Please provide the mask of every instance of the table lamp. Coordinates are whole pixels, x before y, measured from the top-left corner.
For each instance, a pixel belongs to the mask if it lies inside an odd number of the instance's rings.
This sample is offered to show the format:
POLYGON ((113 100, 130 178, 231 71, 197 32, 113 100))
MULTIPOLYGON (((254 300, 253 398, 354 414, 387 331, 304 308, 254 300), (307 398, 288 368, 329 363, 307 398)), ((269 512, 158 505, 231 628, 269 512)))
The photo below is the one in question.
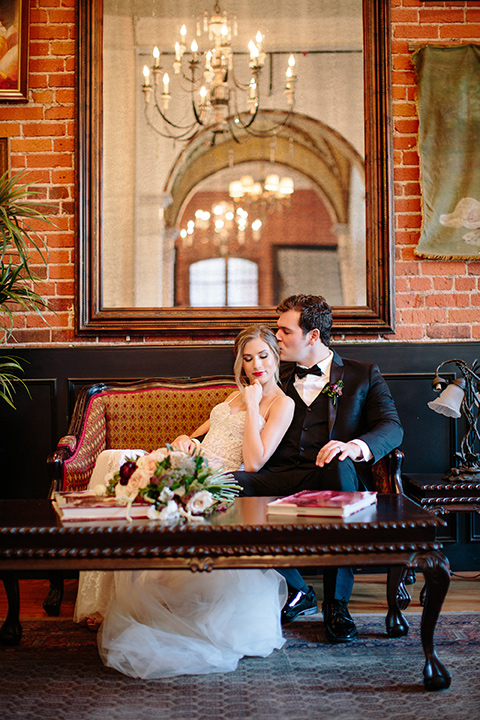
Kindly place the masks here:
POLYGON ((428 402, 428 406, 433 410, 448 417, 460 418, 463 412, 467 422, 467 430, 460 443, 460 451, 455 453, 455 457, 459 462, 458 466, 451 469, 445 479, 455 482, 462 481, 467 482, 471 481, 480 482, 480 454, 474 451, 476 447, 480 449, 480 436, 477 425, 480 409, 480 377, 479 373, 480 365, 478 360, 474 360, 470 368, 463 360, 451 359, 443 362, 437 366, 435 377, 432 384, 433 388, 439 395, 435 400, 428 402), (449 364, 455 364, 462 376, 450 381, 440 375, 441 368, 449 364))

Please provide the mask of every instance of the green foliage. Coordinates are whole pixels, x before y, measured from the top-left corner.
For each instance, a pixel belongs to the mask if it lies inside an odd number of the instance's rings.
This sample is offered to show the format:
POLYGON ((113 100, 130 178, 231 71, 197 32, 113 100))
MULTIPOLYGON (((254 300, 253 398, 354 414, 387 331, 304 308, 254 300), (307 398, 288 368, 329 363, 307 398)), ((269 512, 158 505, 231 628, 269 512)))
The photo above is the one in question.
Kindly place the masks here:
POLYGON ((10 176, 7 170, 0 178, 0 259, 3 263, 5 255, 14 250, 18 253, 19 263, 30 278, 35 279, 31 272, 29 265, 29 252, 32 246, 38 251, 45 266, 47 261, 45 244, 31 224, 32 219, 40 220, 49 223, 51 222, 34 205, 31 200, 39 195, 38 191, 31 189, 29 185, 19 183, 25 176, 25 170, 10 176))
MULTIPOLYGON (((30 252, 35 251, 43 264, 47 266, 47 250, 44 242, 32 225, 32 221, 52 223, 32 202, 40 193, 23 182, 26 172, 22 171, 10 176, 7 170, 0 178, 0 312, 1 332, 0 342, 6 343, 13 333, 14 325, 14 312, 21 310, 28 312, 34 311, 43 317, 42 311, 48 307, 47 301, 35 290, 35 284, 42 281, 32 272, 30 252)), ((16 383, 25 384, 19 377, 23 371, 20 359, 4 355, 0 360, 0 398, 14 408, 13 399, 16 383)))
POLYGON ((12 398, 15 391, 15 384, 19 383, 26 387, 23 381, 18 376, 23 373, 23 369, 18 359, 11 356, 0 358, 0 399, 8 403, 11 407, 15 409, 15 406, 12 398))

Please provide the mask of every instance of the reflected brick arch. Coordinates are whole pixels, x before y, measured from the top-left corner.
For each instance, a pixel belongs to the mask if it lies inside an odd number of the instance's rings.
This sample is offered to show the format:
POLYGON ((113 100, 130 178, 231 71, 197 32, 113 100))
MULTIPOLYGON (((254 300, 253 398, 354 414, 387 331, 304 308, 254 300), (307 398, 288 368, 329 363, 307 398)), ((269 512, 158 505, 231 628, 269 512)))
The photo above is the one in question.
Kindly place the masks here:
MULTIPOLYGON (((229 241, 229 256, 248 259, 257 263, 259 267, 259 305, 275 305, 274 291, 275 249, 279 246, 307 246, 335 248, 337 244, 337 239, 333 231, 333 223, 327 209, 314 190, 302 189, 294 192, 291 199, 291 207, 280 212, 267 215, 263 220, 262 234, 259 241, 254 240, 251 233, 246 233, 245 244, 239 245, 235 236, 229 241)), ((175 282, 175 306, 190 305, 189 292, 189 266, 197 261, 220 256, 219 248, 212 240, 212 230, 201 230, 196 227, 192 247, 185 246, 181 238, 176 239, 175 282)), ((210 192, 202 191, 195 194, 189 202, 179 222, 179 227, 186 227, 187 221, 194 219, 195 210, 199 208, 210 211, 213 205, 229 199, 228 192, 210 192)))

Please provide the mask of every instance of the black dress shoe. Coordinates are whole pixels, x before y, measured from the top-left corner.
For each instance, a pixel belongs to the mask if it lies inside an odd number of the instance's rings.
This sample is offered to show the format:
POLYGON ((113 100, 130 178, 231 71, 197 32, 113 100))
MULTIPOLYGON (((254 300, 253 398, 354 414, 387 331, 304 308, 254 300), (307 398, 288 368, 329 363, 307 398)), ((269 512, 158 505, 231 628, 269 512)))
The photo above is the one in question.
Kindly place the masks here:
POLYGON ((289 591, 287 601, 282 611, 281 618, 283 624, 293 621, 297 617, 311 615, 318 613, 318 604, 315 592, 312 586, 308 586, 308 592, 303 592, 289 587, 289 591))
POLYGON ((354 622, 348 611, 347 602, 343 600, 334 600, 330 602, 324 602, 322 605, 326 635, 330 642, 341 643, 349 642, 356 639, 358 632, 354 622))

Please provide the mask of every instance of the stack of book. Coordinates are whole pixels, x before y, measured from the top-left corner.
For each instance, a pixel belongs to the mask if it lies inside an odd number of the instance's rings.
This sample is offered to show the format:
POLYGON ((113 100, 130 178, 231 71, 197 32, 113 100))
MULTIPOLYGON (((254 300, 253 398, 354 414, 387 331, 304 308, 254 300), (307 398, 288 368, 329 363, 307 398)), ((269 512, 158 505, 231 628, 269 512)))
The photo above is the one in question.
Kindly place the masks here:
MULTIPOLYGON (((98 497, 94 491, 86 490, 84 491, 55 492, 52 499, 53 506, 60 518, 64 521, 103 520, 126 519, 127 506, 119 503, 115 497, 98 497)), ((136 502, 129 508, 129 517, 134 518, 146 518, 150 504, 136 502)))

